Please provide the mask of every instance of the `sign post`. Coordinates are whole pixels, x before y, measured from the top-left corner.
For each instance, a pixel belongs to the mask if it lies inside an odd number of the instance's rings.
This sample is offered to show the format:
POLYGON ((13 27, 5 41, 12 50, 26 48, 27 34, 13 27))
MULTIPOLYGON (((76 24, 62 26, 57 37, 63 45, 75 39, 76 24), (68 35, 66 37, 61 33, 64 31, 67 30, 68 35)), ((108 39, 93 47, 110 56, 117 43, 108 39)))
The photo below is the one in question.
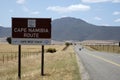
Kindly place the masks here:
POLYGON ((52 44, 51 43, 51 18, 12 18, 12 39, 11 43, 15 45, 19 45, 19 49, 18 60, 18 78, 21 79, 21 45, 42 45, 41 61, 41 74, 43 77, 44 73, 44 45, 52 44))
POLYGON ((44 76, 44 45, 42 45, 42 49, 41 58, 41 75, 44 76))
POLYGON ((19 50, 18 48, 19 51, 18 56, 18 78, 21 79, 21 45, 18 46, 19 50))

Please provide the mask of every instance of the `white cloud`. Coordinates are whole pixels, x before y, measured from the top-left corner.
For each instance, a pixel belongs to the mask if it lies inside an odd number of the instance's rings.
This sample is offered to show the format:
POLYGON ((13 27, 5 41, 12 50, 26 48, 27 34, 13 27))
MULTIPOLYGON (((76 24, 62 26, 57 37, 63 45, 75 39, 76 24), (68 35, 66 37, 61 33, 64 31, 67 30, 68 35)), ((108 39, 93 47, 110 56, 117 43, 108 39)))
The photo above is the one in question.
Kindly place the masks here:
POLYGON ((109 0, 82 0, 82 2, 89 3, 95 3, 104 2, 111 1, 109 0))
POLYGON ((1 23, 0 26, 3 26, 1 23))
POLYGON ((82 0, 82 2, 87 3, 95 3, 106 2, 110 2, 119 3, 120 1, 120 0, 82 0))
POLYGON ((120 22, 120 17, 119 19, 117 19, 113 22, 120 22))
POLYGON ((49 10, 54 11, 60 13, 65 13, 77 11, 86 11, 90 9, 90 6, 85 5, 81 4, 77 4, 75 5, 71 5, 66 7, 56 6, 51 6, 46 9, 49 10))
POLYGON ((104 26, 110 26, 110 24, 104 23, 106 24, 101 24, 104 26))
POLYGON ((33 15, 37 15, 41 13, 39 11, 35 11, 30 13, 33 15))
POLYGON ((120 3, 120 0, 113 0, 114 3, 120 3))
POLYGON ((22 10, 27 13, 29 14, 36 15, 37 15, 41 13, 38 11, 33 11, 28 8, 29 7, 23 6, 22 5, 22 10))
POLYGON ((25 0, 17 0, 16 3, 20 4, 24 4, 25 2, 25 0))
POLYGON ((60 16, 63 17, 68 17, 70 16, 64 15, 60 16))
POLYGON ((102 18, 95 16, 97 17, 94 17, 95 20, 102 20, 102 18))
POLYGON ((120 15, 120 11, 116 11, 112 13, 114 14, 112 15, 120 15))

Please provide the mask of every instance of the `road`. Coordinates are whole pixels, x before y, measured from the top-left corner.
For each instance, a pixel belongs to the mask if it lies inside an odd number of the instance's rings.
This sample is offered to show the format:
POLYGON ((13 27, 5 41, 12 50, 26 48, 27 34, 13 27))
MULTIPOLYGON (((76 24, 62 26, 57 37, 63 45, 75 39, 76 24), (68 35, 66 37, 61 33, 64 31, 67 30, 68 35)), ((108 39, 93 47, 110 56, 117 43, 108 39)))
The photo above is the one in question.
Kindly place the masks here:
POLYGON ((84 48, 85 49, 80 49, 83 47, 79 45, 75 45, 77 46, 74 46, 75 51, 78 55, 78 58, 80 58, 83 64, 89 75, 90 79, 91 80, 120 80, 120 55, 118 54, 113 54, 104 52, 90 51, 84 48))

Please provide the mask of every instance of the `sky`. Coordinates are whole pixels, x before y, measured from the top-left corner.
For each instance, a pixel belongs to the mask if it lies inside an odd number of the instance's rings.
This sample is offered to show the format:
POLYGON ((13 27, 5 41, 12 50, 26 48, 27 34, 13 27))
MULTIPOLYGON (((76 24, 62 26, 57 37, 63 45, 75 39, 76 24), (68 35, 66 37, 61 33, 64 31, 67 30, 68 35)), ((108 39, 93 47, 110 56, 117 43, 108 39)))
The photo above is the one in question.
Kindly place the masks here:
POLYGON ((9 27, 11 27, 11 23, 12 17, 35 18, 52 18, 52 20, 57 19, 63 17, 73 17, 81 19, 89 23, 100 26, 120 26, 120 0, 1 0, 0 3, 0 26, 9 27))

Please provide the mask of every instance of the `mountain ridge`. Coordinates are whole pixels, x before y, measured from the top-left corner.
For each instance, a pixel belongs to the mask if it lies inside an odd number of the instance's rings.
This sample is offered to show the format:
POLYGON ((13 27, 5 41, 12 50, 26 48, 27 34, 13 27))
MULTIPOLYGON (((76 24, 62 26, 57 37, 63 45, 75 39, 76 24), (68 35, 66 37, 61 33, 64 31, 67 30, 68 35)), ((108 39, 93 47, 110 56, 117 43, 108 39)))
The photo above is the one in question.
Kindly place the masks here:
POLYGON ((62 39, 67 40, 95 40, 93 39, 100 40, 120 40, 120 37, 118 35, 120 34, 119 29, 120 31, 120 26, 118 27, 119 26, 114 27, 116 26, 99 26, 91 24, 83 20, 75 18, 67 17, 63 18, 57 19, 52 22, 53 28, 53 32, 52 34, 54 39, 58 39, 58 40, 62 39), (112 34, 110 33, 114 33, 114 35, 112 34), (109 37, 112 36, 111 38, 109 37), (103 33, 105 34, 102 34, 103 33))
POLYGON ((11 28, 7 28, 7 27, 0 26, 0 38, 4 37, 8 37, 11 36, 11 28))
MULTIPOLYGON (((99 26, 91 24, 81 19, 70 17, 65 17, 61 18, 53 20, 51 24, 52 24, 52 39, 57 40, 120 40, 120 35, 119 37, 120 31, 120 26, 99 26)), ((11 28, 0 27, 0 37, 7 37, 11 36, 11 28)))

